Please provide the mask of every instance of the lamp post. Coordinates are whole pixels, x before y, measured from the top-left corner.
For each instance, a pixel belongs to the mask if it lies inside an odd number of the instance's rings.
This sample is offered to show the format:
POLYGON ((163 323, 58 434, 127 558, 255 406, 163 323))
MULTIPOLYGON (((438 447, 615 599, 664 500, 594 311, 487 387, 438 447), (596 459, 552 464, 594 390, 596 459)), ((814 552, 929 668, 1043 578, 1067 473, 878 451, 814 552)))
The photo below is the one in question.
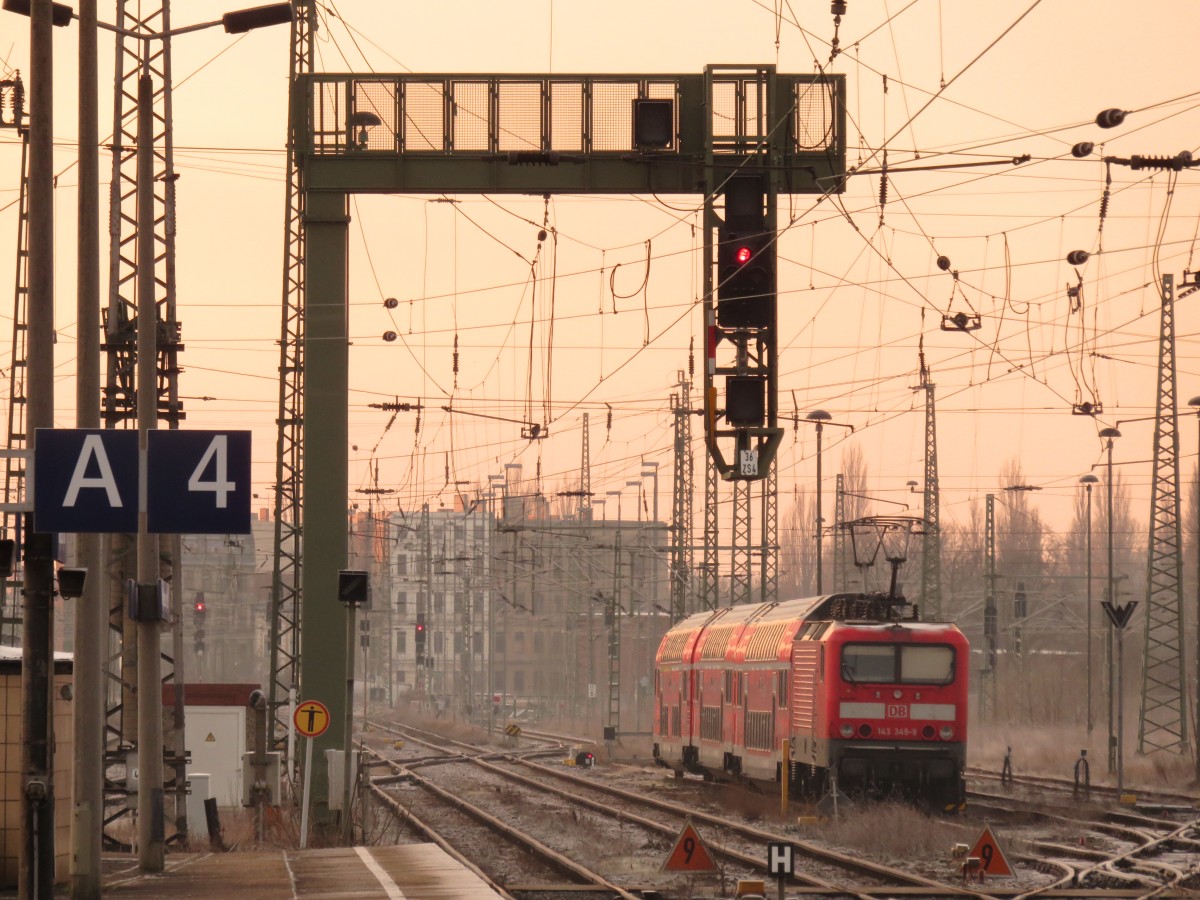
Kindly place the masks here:
POLYGON ((823 594, 823 523, 822 500, 822 448, 823 428, 826 423, 846 428, 853 432, 854 428, 850 425, 832 422, 832 417, 827 411, 820 409, 809 411, 805 418, 814 423, 816 430, 816 508, 815 517, 816 549, 816 594, 823 594))
POLYGON ((653 481, 652 521, 657 523, 658 519, 659 505, 658 472, 660 464, 656 461, 648 461, 643 459, 641 462, 643 469, 641 473, 641 478, 651 477, 653 481))
MULTIPOLYGON (((29 409, 28 431, 54 424, 43 420, 42 408, 52 410, 52 394, 43 388, 52 384, 53 359, 52 342, 52 242, 43 246, 43 236, 52 240, 52 213, 49 207, 52 170, 52 135, 51 24, 66 25, 76 16, 66 4, 25 0, 3 0, 3 9, 31 15, 32 108, 30 186, 29 409), (41 315, 45 299, 49 303, 45 317, 41 315), (51 402, 45 407, 43 393, 51 402)), ((154 292, 153 164, 152 87, 144 70, 138 86, 138 243, 138 329, 137 420, 143 449, 147 432, 157 426, 157 328, 154 292)), ((139 866, 145 872, 161 872, 164 867, 160 653, 159 622, 139 622, 138 711, 139 790, 138 795, 139 866)), ((96 26, 143 42, 143 70, 149 42, 222 24, 231 33, 291 21, 294 15, 290 2, 227 14, 220 20, 159 32, 134 32, 96 21, 93 1, 83 5, 80 69, 80 143, 91 145, 82 160, 81 204, 90 203, 93 183, 97 86, 93 51, 96 26)), ((143 513, 139 517, 137 577, 140 584, 152 583, 158 578, 158 537, 147 535, 143 513)), ((81 208, 81 252, 98 252, 89 226, 82 221, 86 215, 94 219, 94 208, 81 208)), ((94 894, 98 869, 72 881, 77 894, 94 894)), ((99 300, 90 270, 80 290, 99 300)), ((39 593, 37 566, 25 584, 30 595, 39 593)), ((81 788, 94 795, 94 771, 81 788)), ((53 858, 52 836, 39 843, 53 858)), ((35 740, 36 727, 26 727, 27 742, 35 740)), ((39 621, 33 616, 26 618, 36 635, 39 621)), ((99 672, 83 672, 85 679, 99 679, 99 672)), ((93 319, 90 312, 80 318, 81 326, 93 319)), ((85 738, 80 746, 93 748, 93 741, 85 738)), ((91 766, 103 766, 99 756, 91 766)), ((26 555, 36 560, 41 551, 26 555)), ((53 828, 53 814, 45 817, 53 828)), ((100 829, 94 819, 88 827, 100 829)), ((86 653, 89 664, 96 654, 86 653)))
MULTIPOLYGON (((1121 432, 1115 427, 1106 427, 1099 432, 1099 436, 1106 441, 1107 465, 1107 554, 1106 595, 1108 603, 1115 603, 1113 491, 1113 440, 1121 436, 1121 432)), ((1114 668, 1113 661, 1114 639, 1114 628, 1110 620, 1106 634, 1106 651, 1108 663, 1107 680, 1108 733, 1108 770, 1110 774, 1116 771, 1118 750, 1117 739, 1114 729, 1114 668)))
POLYGON ((823 422, 831 420, 831 415, 825 410, 818 409, 809 412, 806 416, 807 420, 814 422, 816 430, 816 500, 815 523, 816 551, 816 593, 820 596, 823 592, 823 549, 822 530, 823 522, 822 499, 822 446, 823 422))
POLYGON ((1080 477, 1079 482, 1086 487, 1086 582, 1087 586, 1086 615, 1087 642, 1086 653, 1087 679, 1087 703, 1086 722, 1088 736, 1092 734, 1094 721, 1093 708, 1092 674, 1093 670, 1092 639, 1092 486, 1098 482, 1098 478, 1090 473, 1080 477))

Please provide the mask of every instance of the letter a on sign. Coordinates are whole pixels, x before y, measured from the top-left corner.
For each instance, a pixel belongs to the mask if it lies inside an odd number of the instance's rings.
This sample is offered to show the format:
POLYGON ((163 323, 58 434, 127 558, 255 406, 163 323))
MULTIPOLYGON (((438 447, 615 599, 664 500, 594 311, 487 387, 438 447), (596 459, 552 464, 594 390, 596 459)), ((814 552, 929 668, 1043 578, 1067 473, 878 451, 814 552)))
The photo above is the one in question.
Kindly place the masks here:
POLYGON ((970 856, 979 858, 983 871, 990 876, 1013 876, 1013 871, 1006 857, 990 827, 985 825, 983 832, 973 846, 970 852, 970 856))
POLYGON ((665 871, 707 872, 716 871, 717 867, 704 843, 689 820, 679 835, 663 866, 665 871))

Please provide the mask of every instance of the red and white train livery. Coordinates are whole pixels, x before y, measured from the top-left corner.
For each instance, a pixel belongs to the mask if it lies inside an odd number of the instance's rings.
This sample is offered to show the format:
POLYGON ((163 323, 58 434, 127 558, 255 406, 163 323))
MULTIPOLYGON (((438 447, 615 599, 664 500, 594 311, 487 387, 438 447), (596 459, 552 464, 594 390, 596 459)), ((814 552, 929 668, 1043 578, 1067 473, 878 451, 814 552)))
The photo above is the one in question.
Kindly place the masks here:
POLYGON ((749 780, 761 785, 778 784, 786 768, 792 790, 818 796, 833 787, 843 791, 898 792, 951 809, 962 805, 967 732, 968 643, 953 624, 917 622, 914 608, 884 595, 836 594, 827 596, 724 608, 684 618, 664 635, 656 656, 654 754, 659 765, 716 779, 749 780))

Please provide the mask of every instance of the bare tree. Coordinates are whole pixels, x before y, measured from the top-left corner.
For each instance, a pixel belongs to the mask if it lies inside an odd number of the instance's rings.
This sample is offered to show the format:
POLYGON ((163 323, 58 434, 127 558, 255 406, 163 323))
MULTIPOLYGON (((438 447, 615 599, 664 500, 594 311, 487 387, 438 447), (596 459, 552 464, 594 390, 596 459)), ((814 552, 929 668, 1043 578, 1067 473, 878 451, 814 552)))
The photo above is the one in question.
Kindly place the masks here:
POLYGON ((867 467, 861 448, 856 444, 849 444, 842 453, 842 469, 844 496, 845 521, 851 521, 869 515, 869 501, 866 496, 867 478, 867 467))
POLYGON ((814 595, 816 588, 816 574, 815 503, 811 495, 794 489, 793 502, 780 530, 780 559, 779 592, 781 597, 801 597, 814 595))

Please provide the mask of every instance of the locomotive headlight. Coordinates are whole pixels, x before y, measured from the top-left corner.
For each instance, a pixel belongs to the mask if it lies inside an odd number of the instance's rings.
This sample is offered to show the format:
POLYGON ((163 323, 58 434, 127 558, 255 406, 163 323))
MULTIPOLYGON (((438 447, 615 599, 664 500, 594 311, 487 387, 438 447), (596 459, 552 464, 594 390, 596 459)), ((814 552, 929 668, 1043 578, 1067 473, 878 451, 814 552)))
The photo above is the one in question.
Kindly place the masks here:
POLYGON ((843 722, 840 727, 840 733, 843 738, 849 738, 853 736, 854 730, 853 725, 847 722, 843 722))
POLYGON ((950 725, 943 725, 940 730, 940 737, 944 740, 950 740, 954 735, 954 728, 950 725))

